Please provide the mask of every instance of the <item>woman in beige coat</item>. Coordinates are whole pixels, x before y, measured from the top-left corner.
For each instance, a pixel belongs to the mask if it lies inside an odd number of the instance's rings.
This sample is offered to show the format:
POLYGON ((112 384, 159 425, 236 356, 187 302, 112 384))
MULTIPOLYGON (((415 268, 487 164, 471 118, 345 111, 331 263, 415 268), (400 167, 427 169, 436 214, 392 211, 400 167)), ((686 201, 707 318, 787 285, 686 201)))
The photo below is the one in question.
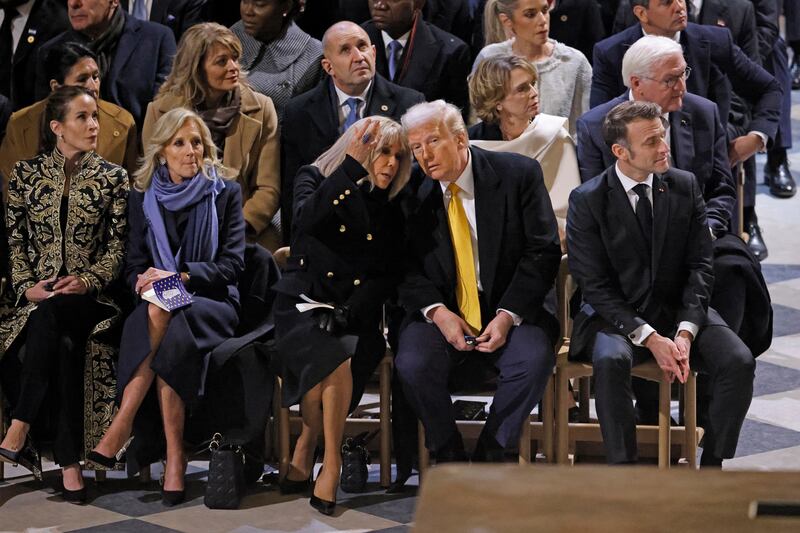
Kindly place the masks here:
POLYGON ((143 126, 142 139, 144 146, 148 143, 157 120, 169 110, 185 106, 200 115, 210 130, 215 144, 221 153, 224 166, 238 173, 237 178, 242 190, 243 208, 248 240, 255 241, 273 251, 280 245, 280 232, 272 222, 279 206, 280 184, 279 140, 277 115, 271 99, 252 90, 247 83, 238 63, 242 50, 240 41, 230 30, 216 23, 203 23, 191 27, 183 35, 170 73, 154 101, 149 104, 143 126))

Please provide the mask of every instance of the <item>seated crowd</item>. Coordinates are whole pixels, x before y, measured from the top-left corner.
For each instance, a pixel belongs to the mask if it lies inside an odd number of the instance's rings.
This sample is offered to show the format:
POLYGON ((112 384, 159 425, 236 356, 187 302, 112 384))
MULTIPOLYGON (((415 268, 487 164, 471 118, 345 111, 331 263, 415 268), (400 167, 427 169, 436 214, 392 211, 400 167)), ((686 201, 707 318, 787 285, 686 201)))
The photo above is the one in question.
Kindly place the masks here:
MULTIPOLYGON (((0 107, 13 110, 0 145, 8 284, 0 312, 0 379, 11 422, 0 444, 0 461, 23 465, 41 480, 41 458, 32 438, 45 434, 63 474, 63 499, 82 503, 87 497, 80 465, 112 470, 127 459, 144 466, 165 457, 163 502, 172 506, 184 500, 187 454, 183 445, 192 413, 205 399, 212 351, 247 328, 240 284, 248 268, 246 248, 290 246, 282 276, 274 285, 272 367, 282 380, 282 406, 301 406, 302 428, 280 491, 311 494, 310 504, 325 515, 335 510, 345 423, 386 351, 384 316, 394 354, 396 429, 415 431, 417 418, 425 428, 425 445, 437 461, 503 461, 515 453, 523 421, 540 401, 553 372, 559 328, 551 298, 563 253, 578 286, 570 358, 594 363, 598 417, 609 464, 637 462, 635 424, 651 420, 657 406, 652 387, 631 379, 631 367, 654 358, 669 380, 684 382, 692 370, 703 374, 699 419, 706 431, 701 465, 713 467, 732 457, 752 395, 755 360, 771 343, 771 307, 757 261, 767 256, 754 215, 754 188, 738 199, 732 166, 791 138, 784 120, 785 79, 769 73, 737 47, 727 29, 689 23, 685 0, 631 0, 635 25, 603 40, 603 27, 563 43, 550 38, 551 10, 569 9, 552 0, 490 0, 474 14, 495 42, 486 46, 433 2, 422 0, 369 0, 338 3, 355 22, 332 15, 321 35, 311 36, 320 5, 300 0, 240 0, 231 29, 212 20, 228 21, 221 2, 186 2, 185 12, 164 14, 158 1, 128 0, 4 0, 1 37, 15 24, 15 51, 0 43, 0 62, 15 57, 0 107), (467 455, 448 388, 451 376, 465 364, 497 375, 497 390, 476 447, 467 455), (156 302, 163 286, 190 294, 191 304, 169 310, 156 302), (742 101, 750 122, 733 124, 733 101, 742 101), (320 433, 324 441, 321 472, 311 486, 320 433), (41 24, 48 17, 49 31, 25 33, 21 25, 41 24), (742 222, 756 243, 746 244, 737 228, 742 222), (744 221, 738 220, 737 202, 744 202, 744 221)), ((395 436, 399 485, 409 476, 398 459, 410 443, 395 436)), ((472 2, 451 1, 469 15, 472 2)))

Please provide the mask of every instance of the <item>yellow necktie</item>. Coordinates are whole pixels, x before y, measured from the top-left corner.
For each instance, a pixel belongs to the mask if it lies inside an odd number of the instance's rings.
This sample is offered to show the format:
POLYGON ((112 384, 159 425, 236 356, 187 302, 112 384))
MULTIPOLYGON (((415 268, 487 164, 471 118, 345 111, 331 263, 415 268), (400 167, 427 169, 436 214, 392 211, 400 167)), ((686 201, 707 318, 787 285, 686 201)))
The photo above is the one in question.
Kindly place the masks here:
POLYGON ((448 206, 448 219, 450 232, 455 254, 455 260, 457 272, 457 279, 456 296, 461 316, 476 333, 481 330, 481 316, 473 251, 469 225, 464 208, 458 194, 462 190, 453 182, 448 187, 451 196, 448 206))

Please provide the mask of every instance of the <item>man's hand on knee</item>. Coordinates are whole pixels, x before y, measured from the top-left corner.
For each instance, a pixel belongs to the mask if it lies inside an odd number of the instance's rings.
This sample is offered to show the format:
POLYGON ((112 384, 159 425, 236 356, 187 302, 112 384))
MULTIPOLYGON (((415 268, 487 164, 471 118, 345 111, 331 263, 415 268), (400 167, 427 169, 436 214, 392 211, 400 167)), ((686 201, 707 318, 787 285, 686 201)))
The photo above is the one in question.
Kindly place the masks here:
POLYGON ((498 349, 505 345, 508 333, 513 325, 513 319, 510 314, 500 311, 490 323, 486 327, 483 332, 476 340, 477 341, 476 350, 486 353, 492 353, 498 349))
POLYGON ((469 351, 474 349, 474 345, 468 345, 465 341, 465 335, 472 335, 472 331, 466 322, 458 315, 441 305, 431 310, 429 318, 438 328, 449 344, 460 351, 469 351))
POLYGON ((679 349, 672 340, 653 332, 644 340, 644 345, 653 355, 658 365, 664 372, 666 377, 672 382, 676 376, 681 383, 685 382, 684 373, 679 363, 681 356, 679 349))

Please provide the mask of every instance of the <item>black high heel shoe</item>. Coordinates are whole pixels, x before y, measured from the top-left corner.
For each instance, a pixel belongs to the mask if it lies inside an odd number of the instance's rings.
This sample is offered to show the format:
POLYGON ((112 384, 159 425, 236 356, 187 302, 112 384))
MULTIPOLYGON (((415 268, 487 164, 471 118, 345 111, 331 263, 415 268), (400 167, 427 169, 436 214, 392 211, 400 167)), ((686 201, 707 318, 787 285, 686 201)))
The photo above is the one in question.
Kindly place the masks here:
MULTIPOLYGON (((312 494, 309 502, 311 506, 321 513, 327 516, 330 516, 334 514, 336 506, 336 501, 329 501, 318 497, 314 494, 312 489, 312 494)), ((320 474, 321 474, 324 463, 323 466, 320 470, 320 474)))
MULTIPOLYGON (((166 467, 166 461, 162 461, 163 470, 159 482, 162 487, 161 491, 163 504, 170 507, 177 505, 185 501, 186 489, 178 490, 165 490, 163 487, 165 481, 166 467)), ((185 478, 185 473, 188 466, 188 461, 184 461, 184 480, 185 478)))
POLYGON ((76 490, 70 490, 63 487, 62 484, 62 491, 61 496, 64 501, 73 503, 84 504, 87 502, 87 491, 86 487, 76 490))
POLYGON ((86 461, 102 468, 110 470, 115 468, 118 463, 124 463, 127 449, 134 438, 130 437, 119 451, 113 457, 108 457, 94 450, 87 453, 86 457, 86 461))
POLYGON ((304 493, 310 488, 312 484, 314 468, 319 454, 319 449, 316 448, 313 455, 312 462, 308 478, 303 480, 292 480, 288 478, 288 474, 278 483, 280 491, 283 495, 304 493))
POLYGON ((15 466, 20 465, 31 471, 35 478, 40 481, 42 480, 42 474, 41 459, 39 453, 35 448, 30 437, 27 437, 21 449, 15 451, 0 447, 0 461, 9 463, 15 466))

